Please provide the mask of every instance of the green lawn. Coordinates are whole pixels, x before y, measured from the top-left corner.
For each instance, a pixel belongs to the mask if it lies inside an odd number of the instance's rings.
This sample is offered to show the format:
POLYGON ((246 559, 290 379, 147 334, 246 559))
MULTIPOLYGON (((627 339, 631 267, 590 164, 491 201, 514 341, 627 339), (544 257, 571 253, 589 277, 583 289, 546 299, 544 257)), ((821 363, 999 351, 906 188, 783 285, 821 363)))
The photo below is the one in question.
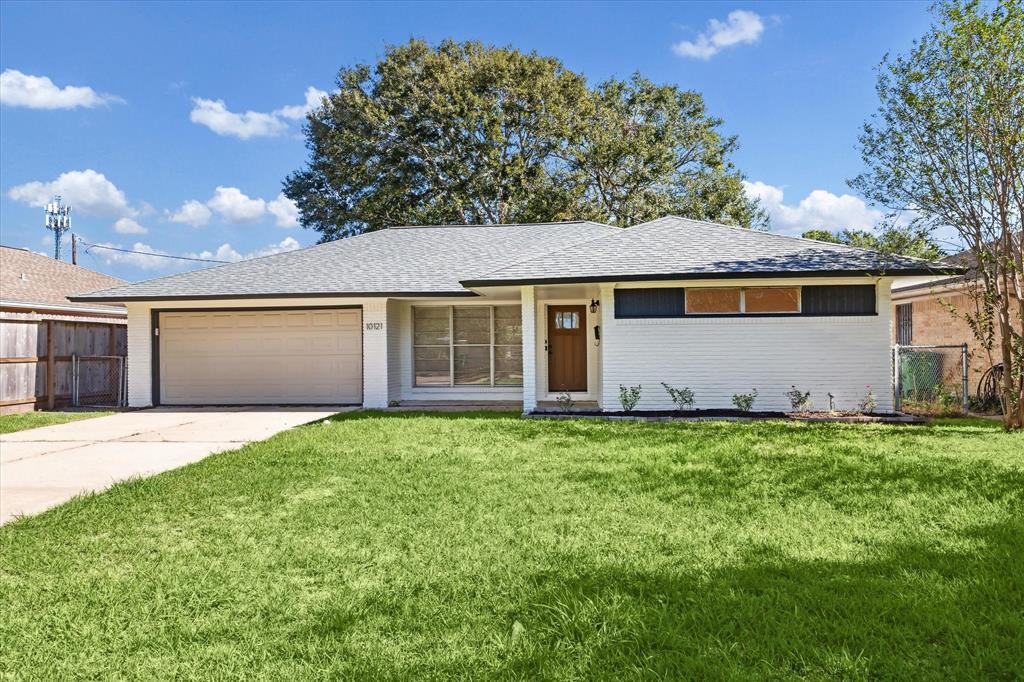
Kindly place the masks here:
POLYGON ((0 434, 4 434, 29 429, 59 424, 113 414, 109 412, 94 411, 84 412, 56 412, 36 411, 23 413, 0 416, 0 434))
POLYGON ((1024 674, 1024 437, 1004 434, 994 422, 948 421, 925 427, 784 423, 656 423, 523 420, 507 414, 450 415, 353 413, 324 425, 318 422, 147 480, 131 482, 0 528, 0 679, 401 679, 416 678, 683 679, 848 678, 861 679, 1012 679, 1024 674))

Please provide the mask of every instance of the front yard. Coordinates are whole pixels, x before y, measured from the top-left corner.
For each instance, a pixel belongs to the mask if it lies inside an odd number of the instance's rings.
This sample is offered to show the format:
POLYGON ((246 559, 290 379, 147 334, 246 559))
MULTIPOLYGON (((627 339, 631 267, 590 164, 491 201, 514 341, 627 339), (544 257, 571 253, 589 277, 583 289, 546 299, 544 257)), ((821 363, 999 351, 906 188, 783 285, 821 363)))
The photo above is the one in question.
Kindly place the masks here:
POLYGON ((114 413, 107 411, 77 411, 73 412, 61 411, 34 411, 0 416, 0 434, 10 433, 35 428, 60 424, 85 419, 109 415, 114 413))
POLYGON ((0 678, 285 679, 452 677, 617 679, 637 677, 758 679, 768 677, 957 679, 1021 677, 1024 671, 1024 437, 1003 434, 995 422, 951 421, 920 427, 785 423, 655 423, 523 420, 506 414, 354 414, 316 423, 148 480, 136 481, 0 528, 0 678))

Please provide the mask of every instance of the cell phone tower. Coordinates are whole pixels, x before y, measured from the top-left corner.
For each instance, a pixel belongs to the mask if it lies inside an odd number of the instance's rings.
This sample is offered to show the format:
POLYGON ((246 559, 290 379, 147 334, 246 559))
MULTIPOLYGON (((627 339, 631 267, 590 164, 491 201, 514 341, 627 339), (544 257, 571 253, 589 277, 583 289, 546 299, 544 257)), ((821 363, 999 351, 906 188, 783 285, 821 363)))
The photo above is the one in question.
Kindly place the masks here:
POLYGON ((64 205, 61 195, 55 195, 50 203, 46 204, 44 208, 45 212, 45 223, 46 229, 51 230, 54 234, 54 257, 57 261, 61 259, 61 252, 62 238, 65 232, 69 230, 71 225, 70 216, 72 209, 71 205, 64 205))

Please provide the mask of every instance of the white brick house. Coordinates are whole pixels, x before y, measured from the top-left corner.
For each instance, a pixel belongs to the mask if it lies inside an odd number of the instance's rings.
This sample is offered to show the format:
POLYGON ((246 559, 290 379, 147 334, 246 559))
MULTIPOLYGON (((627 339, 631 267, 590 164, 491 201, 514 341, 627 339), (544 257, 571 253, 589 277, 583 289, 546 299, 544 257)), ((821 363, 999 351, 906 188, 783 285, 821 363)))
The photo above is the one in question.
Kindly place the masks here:
POLYGON ((130 406, 216 404, 357 404, 375 408, 397 403, 521 402, 526 412, 564 392, 606 410, 619 410, 618 385, 643 385, 640 410, 672 407, 660 382, 693 389, 697 408, 728 408, 732 394, 758 389, 757 410, 788 408, 783 392, 795 384, 823 405, 831 392, 839 408, 854 408, 871 385, 882 411, 891 410, 891 285, 896 279, 935 273, 940 266, 915 259, 886 256, 866 250, 670 217, 626 229, 585 222, 520 225, 407 227, 382 230, 300 250, 108 289, 76 297, 80 302, 123 302, 128 309, 129 399, 130 406))

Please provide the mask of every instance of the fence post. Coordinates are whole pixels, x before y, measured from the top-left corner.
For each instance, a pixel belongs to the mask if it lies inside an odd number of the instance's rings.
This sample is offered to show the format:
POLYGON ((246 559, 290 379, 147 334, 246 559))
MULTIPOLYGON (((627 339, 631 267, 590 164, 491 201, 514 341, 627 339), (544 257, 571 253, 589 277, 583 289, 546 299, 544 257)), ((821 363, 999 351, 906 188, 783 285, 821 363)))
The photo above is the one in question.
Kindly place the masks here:
POLYGON ((79 403, 78 394, 78 378, 79 371, 77 357, 77 353, 72 353, 71 358, 71 400, 72 406, 77 407, 79 403))
POLYGON ((894 400, 894 411, 898 413, 902 409, 900 371, 900 345, 896 344, 893 349, 893 378, 894 400))
POLYGON ((969 398, 968 394, 969 390, 968 371, 968 344, 964 343, 962 346, 962 381, 963 403, 963 412, 966 416, 969 412, 969 398))

